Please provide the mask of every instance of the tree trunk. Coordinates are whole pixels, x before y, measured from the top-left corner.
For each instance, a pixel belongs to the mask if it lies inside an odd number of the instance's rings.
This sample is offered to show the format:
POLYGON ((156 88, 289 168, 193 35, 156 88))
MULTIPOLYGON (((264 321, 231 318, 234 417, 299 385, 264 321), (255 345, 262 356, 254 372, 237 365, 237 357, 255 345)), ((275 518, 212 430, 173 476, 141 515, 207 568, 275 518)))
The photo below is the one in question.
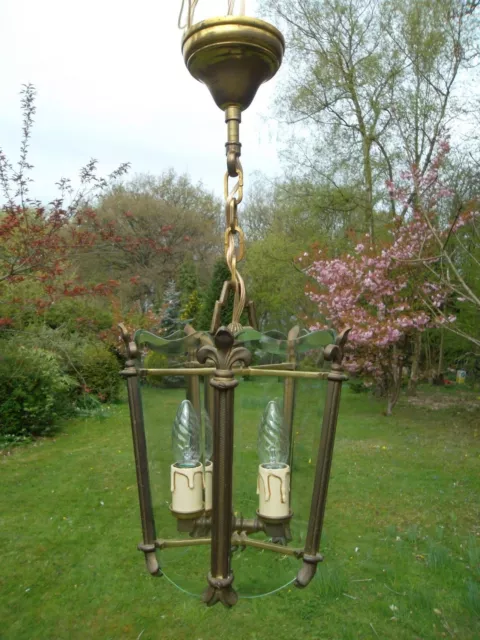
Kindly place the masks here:
POLYGON ((424 342, 425 349, 426 369, 428 375, 428 379, 431 384, 433 381, 433 369, 431 353, 430 337, 430 333, 426 331, 425 338, 426 338, 424 342))
POLYGON ((403 362, 396 346, 394 346, 393 351, 390 380, 390 384, 387 393, 387 407, 385 413, 388 416, 392 415, 393 410, 400 396, 402 376, 402 368, 403 362))
POLYGON ((364 174, 366 199, 365 226, 366 231, 370 236, 371 243, 373 246, 375 242, 374 231, 373 198, 373 176, 371 160, 371 142, 366 133, 364 133, 363 146, 364 174))
POLYGON ((414 347, 413 351, 411 368, 411 372, 408 384, 408 393, 411 395, 415 395, 419 376, 419 370, 420 360, 422 341, 422 335, 420 331, 417 331, 414 338, 414 347))
POLYGON ((442 327, 440 330, 440 342, 439 349, 438 364, 436 374, 434 377, 433 384, 438 385, 444 385, 444 330, 442 327))

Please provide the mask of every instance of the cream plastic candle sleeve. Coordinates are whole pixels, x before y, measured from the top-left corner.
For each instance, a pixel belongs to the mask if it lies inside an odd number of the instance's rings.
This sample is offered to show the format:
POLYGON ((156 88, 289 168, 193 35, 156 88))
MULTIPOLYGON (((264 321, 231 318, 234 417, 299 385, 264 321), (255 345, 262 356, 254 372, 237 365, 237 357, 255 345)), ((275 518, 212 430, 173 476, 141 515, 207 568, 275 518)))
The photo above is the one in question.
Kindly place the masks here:
POLYGON ((212 507, 213 468, 213 464, 211 461, 207 461, 205 465, 204 478, 205 504, 205 511, 211 511, 212 507))
POLYGON ((290 467, 286 464, 260 464, 259 469, 257 485, 257 493, 259 496, 259 515, 271 518, 287 518, 290 514, 290 467))
POLYGON ((172 501, 171 508, 173 512, 185 514, 196 513, 203 510, 203 466, 200 462, 195 465, 188 466, 181 463, 176 463, 171 465, 171 483, 172 501))

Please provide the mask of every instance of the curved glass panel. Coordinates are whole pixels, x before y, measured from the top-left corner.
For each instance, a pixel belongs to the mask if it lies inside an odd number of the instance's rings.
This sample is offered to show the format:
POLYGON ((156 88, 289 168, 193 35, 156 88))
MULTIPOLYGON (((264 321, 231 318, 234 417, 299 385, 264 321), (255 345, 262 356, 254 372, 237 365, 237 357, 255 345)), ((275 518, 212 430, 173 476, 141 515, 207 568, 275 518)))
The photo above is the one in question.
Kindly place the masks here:
MULTIPOLYGON (((247 347, 250 345, 254 348, 273 355, 287 355, 290 346, 290 342, 285 335, 280 332, 275 331, 271 331, 264 333, 251 328, 245 328, 236 335, 236 341, 240 343, 245 343, 247 347)), ((332 330, 324 330, 305 333, 291 341, 296 353, 305 353, 312 350, 321 349, 327 345, 335 343, 336 333, 332 330)))
POLYGON ((137 346, 146 346, 154 351, 167 355, 172 354, 183 354, 187 351, 194 349, 198 349, 202 344, 212 344, 212 337, 206 332, 195 332, 191 334, 186 334, 181 330, 175 332, 167 336, 159 336, 146 330, 141 329, 136 331, 134 335, 134 340, 137 346))

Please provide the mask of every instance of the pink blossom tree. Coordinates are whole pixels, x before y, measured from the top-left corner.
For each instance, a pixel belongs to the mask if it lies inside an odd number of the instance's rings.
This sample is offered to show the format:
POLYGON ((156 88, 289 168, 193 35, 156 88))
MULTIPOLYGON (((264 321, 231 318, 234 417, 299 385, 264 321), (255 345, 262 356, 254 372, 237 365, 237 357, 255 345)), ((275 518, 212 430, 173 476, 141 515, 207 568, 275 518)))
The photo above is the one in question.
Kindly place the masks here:
POLYGON ((467 224, 475 224, 476 211, 460 212, 450 223, 442 224, 438 205, 451 194, 439 182, 439 172, 448 150, 448 143, 443 142, 429 171, 422 175, 414 168, 402 175, 401 186, 388 185, 392 196, 407 206, 405 215, 395 218, 389 229, 388 239, 382 244, 373 245, 368 234, 362 236, 351 253, 332 258, 322 249, 315 249, 311 255, 305 254, 298 259, 313 283, 307 286, 307 296, 317 304, 322 320, 315 323, 312 328, 335 327, 338 331, 351 327, 345 365, 350 372, 372 378, 383 390, 387 398, 386 414, 390 415, 399 397, 406 347, 409 341, 418 344, 417 338, 427 327, 438 326, 453 327, 456 319, 454 314, 448 313, 446 303, 451 296, 460 294, 474 301, 475 294, 469 288, 453 257, 445 250, 449 239, 467 224), (445 275, 447 266, 454 275, 455 280, 445 275))

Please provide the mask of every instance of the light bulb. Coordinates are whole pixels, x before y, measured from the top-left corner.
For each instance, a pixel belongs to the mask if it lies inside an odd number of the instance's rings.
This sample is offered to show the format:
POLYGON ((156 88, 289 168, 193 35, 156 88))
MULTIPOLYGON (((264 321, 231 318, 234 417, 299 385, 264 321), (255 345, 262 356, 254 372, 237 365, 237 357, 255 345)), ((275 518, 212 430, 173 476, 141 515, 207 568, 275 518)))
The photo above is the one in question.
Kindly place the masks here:
POLYGON ((192 404, 189 400, 183 400, 180 404, 173 424, 172 435, 172 441, 173 455, 177 468, 191 468, 197 466, 201 458, 200 435, 200 424, 198 416, 192 404))
POLYGON ((258 453, 260 461, 266 468, 272 469, 283 468, 288 463, 289 455, 289 444, 288 435, 279 399, 275 399, 267 403, 259 429, 258 440, 258 453))

